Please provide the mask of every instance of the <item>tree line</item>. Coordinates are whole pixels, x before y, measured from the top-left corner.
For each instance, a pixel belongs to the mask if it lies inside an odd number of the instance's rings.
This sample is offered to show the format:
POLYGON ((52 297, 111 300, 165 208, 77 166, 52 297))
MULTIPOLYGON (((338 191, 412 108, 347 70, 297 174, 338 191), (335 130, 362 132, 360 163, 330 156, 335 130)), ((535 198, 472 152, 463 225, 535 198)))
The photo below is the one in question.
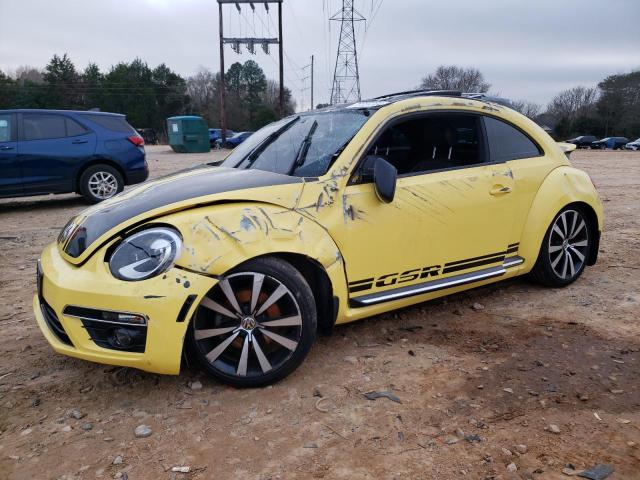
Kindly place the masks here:
MULTIPOLYGON (((129 122, 136 128, 153 128, 160 132, 166 132, 166 118, 177 115, 201 115, 211 127, 219 126, 220 90, 220 75, 204 69, 192 76, 185 78, 172 70, 164 63, 152 68, 141 59, 116 64, 103 73, 96 64, 91 63, 83 70, 78 70, 68 55, 54 55, 43 69, 28 66, 19 68, 11 75, 0 70, 0 109, 25 108, 86 110, 94 109, 125 114, 129 122)), ((279 117, 278 98, 278 84, 266 78, 265 74, 256 62, 249 60, 243 64, 234 63, 225 74, 227 79, 226 100, 228 128, 239 131, 255 130, 279 117)), ((285 114, 291 113, 296 109, 290 91, 285 88, 285 114)))
MULTIPOLYGON (((574 136, 591 134, 599 137, 614 136, 625 136, 632 139, 640 137, 640 70, 608 76, 595 87, 577 86, 560 92, 544 107, 537 103, 521 99, 511 100, 514 108, 542 125, 552 128, 554 136, 559 139, 565 139, 574 136)), ((426 89, 451 90, 485 93, 490 92, 491 84, 486 81, 484 76, 478 69, 455 66, 440 66, 432 73, 423 78, 419 88, 426 89)))

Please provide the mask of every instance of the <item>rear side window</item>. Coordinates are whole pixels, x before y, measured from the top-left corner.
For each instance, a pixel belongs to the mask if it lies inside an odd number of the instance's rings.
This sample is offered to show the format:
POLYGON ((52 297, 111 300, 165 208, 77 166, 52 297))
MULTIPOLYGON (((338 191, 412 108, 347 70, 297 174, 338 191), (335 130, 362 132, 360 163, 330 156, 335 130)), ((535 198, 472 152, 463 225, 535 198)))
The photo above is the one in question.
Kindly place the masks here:
POLYGON ((66 129, 66 136, 74 136, 81 135, 87 132, 86 128, 70 118, 65 117, 66 129))
POLYGON ((491 117, 484 117, 485 126, 488 140, 491 158, 491 162, 499 162, 540 156, 542 152, 532 140, 518 129, 504 122, 491 117))
POLYGON ((0 113, 0 142, 8 142, 14 140, 13 115, 11 114, 7 114, 1 115, 0 113))
POLYGON ((65 117, 59 115, 37 114, 23 114, 23 120, 24 140, 35 140, 46 139, 61 138, 66 136, 66 130, 65 117))
POLYGON ((126 133, 136 133, 132 126, 128 124, 124 116, 109 115, 89 114, 82 114, 82 117, 86 118, 95 123, 109 130, 117 132, 126 133))

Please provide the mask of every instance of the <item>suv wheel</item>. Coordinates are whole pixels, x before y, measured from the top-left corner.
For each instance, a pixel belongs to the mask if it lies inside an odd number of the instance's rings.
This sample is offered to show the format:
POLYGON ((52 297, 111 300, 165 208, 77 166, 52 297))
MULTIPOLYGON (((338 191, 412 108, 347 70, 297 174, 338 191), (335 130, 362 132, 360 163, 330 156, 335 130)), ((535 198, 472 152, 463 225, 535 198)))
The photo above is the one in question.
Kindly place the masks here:
POLYGON ((534 280, 544 285, 558 287, 566 286, 576 280, 584 270, 591 246, 591 240, 589 220, 583 211, 576 207, 568 207, 561 211, 554 219, 546 234, 536 263, 531 273, 534 280))
POLYGON ((89 203, 97 203, 112 197, 123 190, 124 186, 124 182, 121 174, 114 168, 108 165, 101 164, 92 166, 86 169, 81 176, 79 184, 80 192, 89 203))
POLYGON ((202 300, 192 319, 187 336, 188 350, 206 372, 225 383, 240 387, 257 387, 273 383, 285 377, 297 368, 307 355, 315 338, 317 324, 315 300, 308 284, 298 270, 285 261, 272 258, 262 258, 248 262, 220 280, 202 300))

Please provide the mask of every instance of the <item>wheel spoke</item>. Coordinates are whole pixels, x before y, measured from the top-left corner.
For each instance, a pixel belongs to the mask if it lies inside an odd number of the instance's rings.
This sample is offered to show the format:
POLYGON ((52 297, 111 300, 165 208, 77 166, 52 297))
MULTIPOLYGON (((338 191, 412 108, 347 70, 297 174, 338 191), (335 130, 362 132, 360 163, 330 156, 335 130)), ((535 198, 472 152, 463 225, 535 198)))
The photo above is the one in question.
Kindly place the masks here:
POLYGON ((573 219, 570 231, 570 238, 573 238, 577 222, 577 221, 579 217, 578 213, 574 211, 573 214, 573 219))
POLYGON ((561 277, 564 278, 566 278, 568 263, 568 259, 569 255, 565 252, 564 256, 564 260, 563 264, 561 277))
POLYGON ((260 326, 271 327, 298 326, 302 324, 302 319, 300 315, 297 315, 288 317, 261 322, 260 321, 260 326))
POLYGON ((248 349, 250 340, 250 336, 249 334, 245 336, 243 345, 241 355, 237 369, 236 374, 240 376, 246 376, 247 372, 248 354, 248 349))
POLYGON ((564 249, 556 258, 551 264, 552 268, 554 268, 558 265, 559 261, 565 256, 564 249))
POLYGON ((564 237, 562 238, 566 238, 567 237, 569 233, 568 228, 566 216, 567 216, 567 212, 566 212, 561 215, 562 224, 564 233, 564 237))
POLYGON ((200 304, 202 306, 209 309, 217 312, 225 316, 230 318, 237 319, 238 315, 232 312, 216 302, 208 297, 204 297, 200 304))
POLYGON ((570 246, 570 250, 576 255, 581 262, 584 262, 585 260, 585 255, 584 255, 573 246, 570 246))
POLYGON ((564 240, 565 237, 563 233, 559 227, 557 223, 555 223, 553 227, 553 231, 557 233, 560 237, 560 238, 564 240))
POLYGON ((283 296, 288 293, 288 289, 284 285, 280 284, 267 299, 261 306, 255 314, 257 316, 261 314, 277 301, 283 296))
POLYGON ((195 339, 200 340, 229 333, 237 329, 239 327, 235 326, 231 327, 212 329, 203 329, 195 331, 195 339))
POLYGON ((572 256, 571 255, 568 251, 567 257, 569 265, 571 276, 574 276, 576 271, 572 256))
POLYGON ((256 336, 253 336, 252 341, 253 347, 259 362, 261 368, 264 374, 269 371, 273 368, 272 367, 261 348, 257 339, 256 336))
POLYGON ((588 240, 583 240, 578 242, 572 243, 571 244, 572 247, 583 247, 588 246, 588 240))
POLYGON ((206 355, 207 360, 211 363, 213 363, 235 339, 238 336, 239 332, 236 332, 225 340, 212 350, 206 355))
POLYGON ((575 238, 580 231, 586 226, 584 220, 581 220, 581 221, 576 230, 575 230, 570 238, 575 238))
POLYGON ((242 315, 242 311, 239 305, 235 295, 229 283, 229 280, 225 278, 219 282, 220 287, 229 302, 239 315, 242 315))
POLYGON ((253 275, 253 281, 251 301, 250 309, 250 313, 254 313, 256 309, 257 303, 262 287, 264 279, 264 275, 257 273, 253 275))
POLYGON ((266 336, 280 344, 286 348, 292 351, 296 349, 298 344, 297 342, 277 334, 269 331, 265 329, 261 329, 262 334, 266 336))
POLYGON ((549 249, 549 253, 554 253, 560 250, 562 250, 563 246, 562 245, 558 245, 556 246, 550 246, 549 249))

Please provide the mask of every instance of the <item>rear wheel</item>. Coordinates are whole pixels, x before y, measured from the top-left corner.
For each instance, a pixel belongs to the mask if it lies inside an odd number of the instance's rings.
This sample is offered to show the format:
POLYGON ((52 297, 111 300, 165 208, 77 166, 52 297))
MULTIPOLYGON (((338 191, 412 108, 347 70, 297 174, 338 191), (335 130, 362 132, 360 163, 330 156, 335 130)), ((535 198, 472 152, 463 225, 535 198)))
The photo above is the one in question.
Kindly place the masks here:
POLYGON ((124 189, 124 181, 119 171, 108 165, 101 164, 94 165, 86 169, 82 174, 80 178, 79 185, 80 192, 89 203, 97 203, 112 197, 124 189))
POLYGON ((580 209, 575 207, 570 207, 563 210, 555 217, 544 238, 537 262, 531 273, 532 277, 538 282, 545 285, 559 287, 565 286, 576 280, 584 270, 591 246, 591 240, 588 216, 580 209))
POLYGON ((315 300, 305 279, 295 268, 285 261, 272 258, 263 258, 248 262, 220 280, 202 300, 192 320, 188 334, 188 346, 191 353, 206 372, 225 383, 240 387, 257 387, 276 382, 295 370, 307 355, 315 338, 317 322, 315 300))

